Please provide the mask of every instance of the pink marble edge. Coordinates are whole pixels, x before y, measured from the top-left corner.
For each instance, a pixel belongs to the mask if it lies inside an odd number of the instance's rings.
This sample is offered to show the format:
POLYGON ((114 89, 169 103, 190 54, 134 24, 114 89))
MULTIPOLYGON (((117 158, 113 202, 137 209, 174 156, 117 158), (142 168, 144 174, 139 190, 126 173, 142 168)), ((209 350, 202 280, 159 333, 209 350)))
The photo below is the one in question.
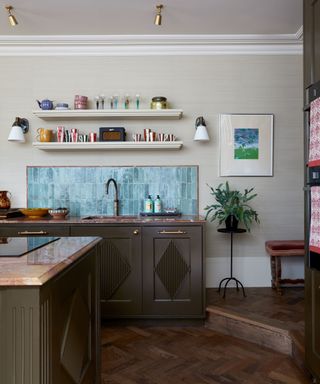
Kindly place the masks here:
MULTIPOLYGON (((20 286, 39 286, 43 285, 48 281, 81 257, 85 253, 96 245, 100 241, 100 237, 80 237, 84 242, 87 241, 85 245, 79 243, 78 249, 73 251, 73 253, 65 258, 65 259, 54 264, 28 264, 27 262, 23 263, 17 263, 17 258, 0 258, 0 265, 12 265, 14 268, 18 265, 23 265, 25 272, 24 272, 27 276, 28 270, 32 270, 32 267, 39 267, 39 265, 46 270, 39 272, 39 276, 27 277, 29 276, 3 277, 1 276, 2 272, 0 267, 0 287, 11 286, 9 287, 20 286)), ((51 243, 47 246, 57 246, 57 244, 65 238, 61 238, 56 242, 51 243)), ((66 238, 72 241, 73 239, 76 245, 77 239, 79 242, 79 237, 68 237, 66 238)), ((32 252, 28 253, 29 256, 46 248, 46 246, 32 252)), ((23 261, 26 260, 27 254, 18 259, 23 261)))
MULTIPOLYGON (((106 216, 102 219, 88 219, 86 220, 82 217, 67 217, 63 219, 54 219, 47 216, 42 218, 36 219, 32 219, 25 217, 19 217, 4 219, 0 219, 0 229, 2 224, 29 223, 34 223, 57 224, 62 223, 69 224, 87 224, 94 223, 92 224, 101 223, 144 223, 148 224, 153 222, 158 223, 164 222, 165 223, 182 223, 205 222, 205 218, 199 215, 166 216, 128 216, 125 215, 117 217, 112 216, 108 217, 106 216)), ((83 217, 89 217, 90 215, 87 215, 83 217)), ((100 216, 98 215, 91 215, 93 216, 100 216)))

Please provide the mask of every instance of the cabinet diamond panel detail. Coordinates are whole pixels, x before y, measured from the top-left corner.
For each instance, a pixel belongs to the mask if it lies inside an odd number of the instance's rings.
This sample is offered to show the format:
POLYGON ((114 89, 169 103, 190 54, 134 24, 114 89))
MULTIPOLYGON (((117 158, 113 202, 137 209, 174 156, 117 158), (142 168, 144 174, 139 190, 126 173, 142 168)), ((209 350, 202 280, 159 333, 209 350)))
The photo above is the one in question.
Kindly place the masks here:
POLYGON ((103 279, 101 279, 101 299, 106 300, 110 299, 113 295, 126 279, 131 271, 131 267, 127 261, 122 255, 116 246, 110 241, 106 241, 104 246, 106 251, 104 253, 105 257, 101 261, 101 276, 103 276, 103 279))
POLYGON ((72 379, 74 383, 81 383, 84 375, 85 374, 90 362, 89 341, 90 343, 90 314, 87 306, 78 290, 77 290, 73 297, 71 309, 68 317, 67 318, 67 323, 63 339, 61 354, 61 363, 72 379))
POLYGON ((155 269, 155 271, 164 286, 168 292, 170 296, 171 300, 173 300, 177 292, 183 281, 187 275, 190 271, 190 265, 189 267, 173 242, 171 240, 168 246, 159 261, 155 269))

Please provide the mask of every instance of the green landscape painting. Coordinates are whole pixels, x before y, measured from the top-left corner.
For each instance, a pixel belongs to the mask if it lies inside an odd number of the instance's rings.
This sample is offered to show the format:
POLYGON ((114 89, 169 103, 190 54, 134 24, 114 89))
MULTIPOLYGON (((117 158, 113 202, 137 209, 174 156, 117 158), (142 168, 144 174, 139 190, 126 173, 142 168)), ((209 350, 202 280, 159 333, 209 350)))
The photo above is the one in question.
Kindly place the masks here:
POLYGON ((234 160, 255 160, 259 159, 259 128, 234 128, 234 160))

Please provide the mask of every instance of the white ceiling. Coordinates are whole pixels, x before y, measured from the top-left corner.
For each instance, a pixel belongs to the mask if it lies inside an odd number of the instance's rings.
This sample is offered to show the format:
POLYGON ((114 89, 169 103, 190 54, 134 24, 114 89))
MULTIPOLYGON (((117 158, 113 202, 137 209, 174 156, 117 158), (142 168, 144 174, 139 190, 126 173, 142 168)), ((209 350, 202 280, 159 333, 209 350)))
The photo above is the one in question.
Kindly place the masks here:
POLYGON ((261 35, 296 34, 302 24, 302 6, 303 0, 158 0, 60 0, 9 0, 0 8, 0 35, 13 36, 44 35, 183 35, 203 34, 214 35, 234 35, 238 34, 261 35), (20 24, 12 28, 7 21, 7 12, 4 6, 10 3, 14 8, 13 12, 20 24), (155 26, 153 22, 155 13, 155 6, 160 3, 164 4, 162 26, 155 26))

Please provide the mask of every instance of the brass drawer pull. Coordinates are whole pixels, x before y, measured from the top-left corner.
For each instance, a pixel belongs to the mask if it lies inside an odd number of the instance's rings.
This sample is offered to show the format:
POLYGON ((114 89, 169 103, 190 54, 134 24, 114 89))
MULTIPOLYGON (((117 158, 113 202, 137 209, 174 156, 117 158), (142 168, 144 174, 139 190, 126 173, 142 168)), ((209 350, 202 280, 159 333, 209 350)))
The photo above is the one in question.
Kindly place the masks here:
POLYGON ((177 235, 182 234, 188 234, 186 233, 188 232, 179 230, 177 231, 171 231, 161 230, 163 231, 158 231, 159 234, 179 234, 177 235))
POLYGON ((18 232, 18 235, 46 235, 50 234, 46 231, 40 230, 42 231, 24 231, 18 232))
POLYGON ((137 229, 133 231, 133 233, 134 235, 138 235, 139 233, 139 229, 138 231, 137 229))

